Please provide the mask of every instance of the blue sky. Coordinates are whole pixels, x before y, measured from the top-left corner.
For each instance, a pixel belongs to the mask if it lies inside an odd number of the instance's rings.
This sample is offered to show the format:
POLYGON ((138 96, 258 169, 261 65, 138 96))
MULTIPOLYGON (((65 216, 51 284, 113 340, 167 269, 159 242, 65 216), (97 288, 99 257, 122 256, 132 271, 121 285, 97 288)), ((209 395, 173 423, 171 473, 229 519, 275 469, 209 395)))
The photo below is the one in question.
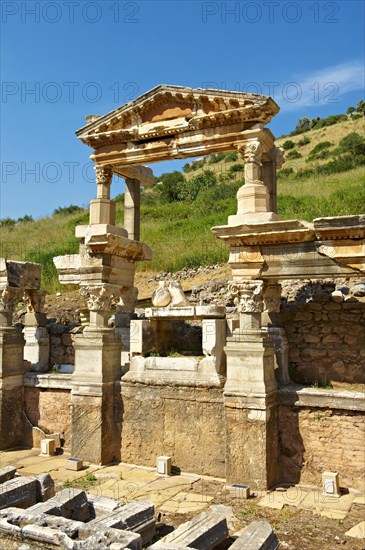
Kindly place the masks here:
MULTIPOLYGON (((91 1, 1 1, 1 164, 2 168, 0 218, 30 214, 37 217, 51 213, 57 207, 72 204, 86 205, 96 194, 89 157, 92 151, 75 137, 74 132, 84 125, 86 115, 106 113, 161 83, 242 91, 271 95, 282 109, 269 126, 276 136, 290 132, 301 116, 315 117, 345 112, 348 106, 355 104, 364 95, 364 5, 362 1, 303 1, 287 2, 276 0, 230 2, 170 1, 121 1, 115 0, 91 1)), ((152 165, 156 175, 180 167, 185 161, 152 165)), ((116 179, 112 191, 114 195, 123 191, 123 180, 116 179)))

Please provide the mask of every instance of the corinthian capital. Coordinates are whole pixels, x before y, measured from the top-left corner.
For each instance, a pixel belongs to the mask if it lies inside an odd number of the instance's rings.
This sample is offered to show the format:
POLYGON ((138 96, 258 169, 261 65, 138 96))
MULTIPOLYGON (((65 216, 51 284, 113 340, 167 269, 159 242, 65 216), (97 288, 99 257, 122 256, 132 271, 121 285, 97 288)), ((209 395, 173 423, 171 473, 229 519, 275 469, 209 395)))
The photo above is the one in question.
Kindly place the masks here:
POLYGON ((110 289, 102 285, 86 285, 80 287, 80 294, 86 298, 87 307, 91 311, 110 311, 112 307, 114 296, 110 289))
POLYGON ((262 150, 262 146, 259 140, 252 140, 245 142, 238 147, 238 150, 242 157, 245 163, 251 163, 260 164, 261 162, 262 150))
POLYGON ((112 181, 113 172, 112 167, 111 165, 97 165, 93 168, 95 169, 96 177, 96 183, 99 185, 111 185, 112 181))
POLYGON ((238 283, 234 282, 230 283, 228 288, 234 297, 234 302, 237 306, 238 313, 259 313, 264 310, 263 293, 263 281, 246 280, 238 283))

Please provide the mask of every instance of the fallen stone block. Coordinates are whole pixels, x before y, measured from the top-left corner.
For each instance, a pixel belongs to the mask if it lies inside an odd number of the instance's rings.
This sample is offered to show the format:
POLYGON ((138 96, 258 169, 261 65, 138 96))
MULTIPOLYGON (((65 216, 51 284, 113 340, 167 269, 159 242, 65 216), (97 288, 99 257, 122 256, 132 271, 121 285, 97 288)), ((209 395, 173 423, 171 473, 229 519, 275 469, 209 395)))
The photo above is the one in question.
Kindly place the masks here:
POLYGON ((89 506, 90 516, 91 519, 99 518, 100 516, 111 513, 121 508, 125 503, 111 498, 87 493, 87 498, 89 506))
POLYGON ((56 493, 56 495, 45 502, 31 506, 28 511, 32 513, 41 514, 48 514, 56 516, 61 516, 68 519, 72 519, 78 521, 88 521, 90 518, 90 513, 86 493, 79 489, 70 488, 68 489, 64 489, 56 493))
POLYGON ((0 469, 0 484, 1 484, 9 480, 13 479, 16 473, 16 468, 15 468, 11 466, 7 466, 0 469))
POLYGON ((38 491, 38 480, 34 477, 24 477, 26 476, 8 480, 0 486, 0 509, 7 508, 13 506, 20 508, 27 508, 36 504, 38 491))
POLYGON ((251 523, 237 539, 230 548, 230 550, 275 550, 279 548, 279 542, 276 535, 270 525, 270 524, 264 521, 256 521, 251 523))
POLYGON ((155 534, 155 528, 154 505, 148 502, 140 502, 132 502, 123 506, 117 510, 102 518, 93 520, 88 523, 89 526, 102 529, 109 528, 130 530, 141 535, 143 545, 149 543, 153 538, 155 534))
POLYGON ((43 473, 36 476, 37 484, 37 502, 44 502, 51 498, 55 496, 55 490, 54 481, 48 473, 43 473))
POLYGON ((85 526, 84 528, 80 529, 79 534, 80 541, 76 541, 74 548, 76 550, 98 550, 111 547, 114 544, 113 548, 117 548, 121 550, 142 550, 142 539, 139 534, 129 531, 114 529, 113 528, 102 531, 97 530, 97 532, 93 533, 90 528, 85 526))
POLYGON ((180 525, 177 529, 149 547, 149 550, 168 548, 173 549, 183 547, 192 547, 201 550, 210 550, 227 538, 228 534, 228 528, 226 518, 221 514, 210 512, 203 512, 191 520, 180 525))

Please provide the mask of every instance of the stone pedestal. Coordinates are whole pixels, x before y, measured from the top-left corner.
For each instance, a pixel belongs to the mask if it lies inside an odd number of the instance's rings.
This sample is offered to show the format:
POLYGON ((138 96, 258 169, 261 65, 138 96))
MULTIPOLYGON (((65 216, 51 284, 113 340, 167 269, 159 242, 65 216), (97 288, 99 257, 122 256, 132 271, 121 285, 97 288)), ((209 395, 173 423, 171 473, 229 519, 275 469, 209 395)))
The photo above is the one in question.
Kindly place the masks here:
POLYGON ((24 433, 24 422, 22 406, 23 400, 23 385, 24 363, 23 358, 24 338, 21 332, 12 327, 6 327, 2 326, 0 329, 0 429, 0 448, 1 450, 19 446, 23 443, 24 433))
POLYGON ((49 336, 46 326, 46 315, 39 313, 27 313, 25 316, 25 327, 23 331, 25 340, 24 355, 25 360, 30 362, 32 370, 38 372, 44 372, 48 370, 49 362, 49 336))
POLYGON ((72 376, 72 390, 71 394, 72 414, 72 435, 71 452, 74 457, 97 464, 107 464, 117 458, 119 449, 115 413, 115 381, 121 378, 121 343, 113 329, 93 327, 86 327, 83 334, 76 335, 74 344, 75 348, 75 370, 72 376))

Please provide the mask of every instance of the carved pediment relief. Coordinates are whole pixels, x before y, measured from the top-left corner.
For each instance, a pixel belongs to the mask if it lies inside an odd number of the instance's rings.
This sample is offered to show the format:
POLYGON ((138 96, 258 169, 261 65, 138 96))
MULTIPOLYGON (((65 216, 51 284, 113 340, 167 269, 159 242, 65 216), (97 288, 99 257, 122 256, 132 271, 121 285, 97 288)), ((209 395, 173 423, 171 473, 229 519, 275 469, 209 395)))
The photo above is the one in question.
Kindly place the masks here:
POLYGON ((89 123, 75 134, 85 143, 93 147, 97 147, 101 145, 131 141, 138 141, 161 136, 175 135, 189 130, 194 131, 200 128, 212 128, 239 122, 254 124, 258 123, 267 124, 280 109, 270 97, 254 94, 216 90, 194 89, 177 86, 160 85, 131 102, 101 117, 88 117, 89 123))

